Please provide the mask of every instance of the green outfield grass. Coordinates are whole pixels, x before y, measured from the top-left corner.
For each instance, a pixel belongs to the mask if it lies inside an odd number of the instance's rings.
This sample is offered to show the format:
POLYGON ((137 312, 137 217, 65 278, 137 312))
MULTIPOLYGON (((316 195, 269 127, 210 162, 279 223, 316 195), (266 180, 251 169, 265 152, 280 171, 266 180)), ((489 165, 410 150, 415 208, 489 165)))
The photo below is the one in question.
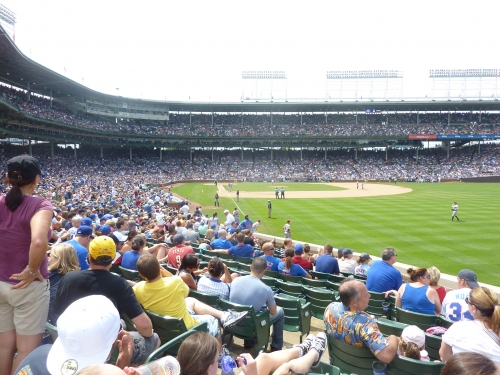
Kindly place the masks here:
MULTIPOLYGON (((426 267, 434 265, 443 272, 454 275, 462 268, 470 268, 478 274, 479 281, 500 286, 500 278, 497 273, 500 268, 500 223, 499 208, 500 184, 480 183, 397 184, 414 190, 410 193, 390 196, 351 198, 333 198, 323 199, 315 198, 273 200, 272 220, 267 218, 267 200, 275 197, 271 183, 234 183, 233 190, 250 191, 269 191, 269 197, 258 199, 246 198, 242 192, 239 204, 221 194, 219 217, 224 218, 223 209, 232 210, 237 204, 241 213, 248 214, 252 220, 261 219, 260 232, 282 237, 282 228, 287 219, 291 220, 293 239, 318 244, 330 243, 335 247, 349 247, 358 252, 365 252, 378 256, 384 247, 391 246, 396 248, 399 262, 426 267), (458 201, 460 222, 451 222, 451 203, 458 201)), ((177 193, 203 205, 213 205, 213 197, 217 189, 213 184, 207 185, 192 182, 173 189, 177 193)), ((286 191, 340 190, 335 187, 303 183, 285 183, 286 191)), ((204 209, 204 213, 213 213, 211 209, 204 209)))

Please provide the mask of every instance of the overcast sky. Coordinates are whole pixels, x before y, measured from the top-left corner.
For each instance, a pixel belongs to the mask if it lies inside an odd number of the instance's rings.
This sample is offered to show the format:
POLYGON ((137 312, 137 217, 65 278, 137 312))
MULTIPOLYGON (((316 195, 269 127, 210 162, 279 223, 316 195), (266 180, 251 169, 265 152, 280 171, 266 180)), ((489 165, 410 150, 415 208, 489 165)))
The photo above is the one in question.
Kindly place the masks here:
MULTIPOLYGON (((332 81, 327 85, 325 75, 327 70, 358 70, 389 69, 402 71, 404 75, 403 90, 396 84, 391 85, 390 97, 403 91, 405 97, 431 97, 433 81, 428 78, 429 69, 476 68, 500 68, 500 50, 497 45, 500 2, 495 0, 461 1, 438 0, 296 1, 251 0, 174 1, 146 0, 139 1, 79 0, 0 0, 17 15, 15 35, 17 45, 28 57, 76 81, 101 92, 145 99, 172 100, 218 100, 239 101, 243 91, 245 96, 269 95, 269 89, 263 81, 258 88, 240 78, 243 70, 285 70, 289 79, 273 83, 274 97, 321 99, 338 88, 332 81)), ((483 96, 492 96, 494 88, 483 87, 483 96)), ((366 93, 368 89, 359 87, 358 94, 366 93)), ((378 88, 385 89, 385 81, 378 88)), ((352 86, 344 86, 346 93, 352 86)))

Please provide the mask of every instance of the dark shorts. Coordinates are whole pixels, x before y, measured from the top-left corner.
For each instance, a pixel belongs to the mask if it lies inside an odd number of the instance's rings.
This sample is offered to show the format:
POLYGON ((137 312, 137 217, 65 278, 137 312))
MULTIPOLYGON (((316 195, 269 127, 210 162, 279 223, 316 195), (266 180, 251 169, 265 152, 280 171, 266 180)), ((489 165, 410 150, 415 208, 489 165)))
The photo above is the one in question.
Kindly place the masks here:
POLYGON ((134 344, 134 351, 132 356, 131 363, 136 364, 142 364, 145 362, 149 355, 153 353, 158 343, 159 339, 158 335, 155 332, 152 337, 147 338, 143 337, 140 333, 133 331, 129 332, 133 340, 134 344))

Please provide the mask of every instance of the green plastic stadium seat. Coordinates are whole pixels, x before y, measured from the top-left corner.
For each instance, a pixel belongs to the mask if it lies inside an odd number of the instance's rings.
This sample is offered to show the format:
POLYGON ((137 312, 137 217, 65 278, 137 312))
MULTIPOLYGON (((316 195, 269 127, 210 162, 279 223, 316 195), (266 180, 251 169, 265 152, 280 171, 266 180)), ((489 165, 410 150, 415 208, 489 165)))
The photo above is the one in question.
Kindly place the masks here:
POLYGON ((246 264, 248 265, 252 263, 253 259, 254 258, 240 257, 234 257, 234 261, 235 260, 241 264, 241 263, 246 264))
POLYGON ((372 363, 377 359, 368 348, 349 345, 333 338, 327 334, 328 346, 328 350, 330 357, 330 364, 339 368, 342 373, 364 375, 373 375, 372 363))
POLYGON ((303 285, 304 285, 317 288, 327 288, 327 287, 329 283, 327 280, 320 280, 310 279, 303 277, 301 281, 303 285))
POLYGON ((311 314, 310 303, 308 303, 303 299, 298 298, 284 294, 274 296, 277 305, 283 308, 285 315, 285 319, 284 330, 291 332, 300 332, 300 342, 302 342, 302 337, 309 334, 311 322, 311 314))
POLYGON ((201 292, 190 289, 189 292, 189 297, 194 297, 192 298, 198 299, 197 300, 217 309, 219 308, 219 296, 215 295, 213 295, 201 292))
POLYGON ((245 311, 249 312, 243 321, 227 330, 231 334, 241 339, 253 340, 257 343, 254 347, 254 354, 258 354, 262 350, 266 351, 270 336, 269 311, 266 310, 256 313, 253 307, 249 305, 241 305, 230 302, 220 298, 220 306, 221 310, 225 310, 232 309, 238 312, 245 311))
POLYGON ((428 334, 426 332, 425 337, 426 351, 427 351, 431 360, 440 360, 439 349, 440 351, 442 341, 442 337, 428 334))
POLYGON ((135 281, 140 281, 140 279, 141 279, 138 271, 128 269, 121 266, 119 266, 119 268, 121 276, 128 280, 135 281))
POLYGON ((289 276, 281 274, 279 276, 281 280, 285 281, 286 282, 301 283, 302 279, 302 277, 293 276, 289 276))
POLYGON ((325 309, 328 305, 334 301, 336 296, 336 293, 328 289, 314 288, 304 286, 303 289, 307 302, 311 303, 312 316, 318 319, 323 320, 325 309))
MULTIPOLYGON (((166 343, 175 338, 183 333, 187 332, 187 329, 182 318, 166 317, 148 310, 145 311, 151 321, 153 326, 154 332, 156 332, 160 338, 162 345, 166 343)), ((207 322, 201 322, 190 328, 196 331, 207 332, 207 322)))
POLYGON ((335 283, 342 283, 342 281, 347 277, 335 275, 329 275, 329 276, 328 280, 335 283))
MULTIPOLYGON (((320 362, 317 368, 311 368, 307 375, 323 374, 326 375, 340 375, 340 370, 338 367, 330 365, 326 363, 322 362, 320 362)), ((350 375, 354 375, 356 374, 352 374, 350 375)))
POLYGON ((277 280, 276 286, 280 291, 281 292, 298 297, 302 297, 303 295, 303 286, 300 284, 295 283, 291 282, 287 282, 282 280, 277 280))
POLYGON ((444 362, 437 362, 421 361, 397 355, 390 364, 387 369, 387 374, 390 375, 439 375, 444 365, 444 362))
POLYGON ((331 275, 331 274, 321 272, 313 271, 309 271, 310 275, 314 278, 316 278, 320 280, 328 280, 331 275))
POLYGON ((279 278, 279 272, 277 271, 272 271, 268 270, 265 272, 265 276, 270 277, 277 279, 279 278))
POLYGON ((159 348, 155 351, 147 358, 145 364, 161 358, 168 355, 176 357, 177 353, 180 346, 185 339, 198 331, 190 329, 164 344, 159 348))
POLYGON ((410 325, 416 325, 424 331, 429 328, 438 325, 439 319, 436 315, 423 314, 412 312, 396 307, 396 313, 397 321, 410 325))
POLYGON ((393 335, 400 337, 403 330, 407 325, 407 324, 390 320, 388 319, 381 318, 377 320, 377 324, 381 332, 386 336, 393 335))
POLYGON ((243 271, 247 271, 246 272, 250 273, 250 265, 248 264, 239 262, 238 264, 238 268, 243 271))

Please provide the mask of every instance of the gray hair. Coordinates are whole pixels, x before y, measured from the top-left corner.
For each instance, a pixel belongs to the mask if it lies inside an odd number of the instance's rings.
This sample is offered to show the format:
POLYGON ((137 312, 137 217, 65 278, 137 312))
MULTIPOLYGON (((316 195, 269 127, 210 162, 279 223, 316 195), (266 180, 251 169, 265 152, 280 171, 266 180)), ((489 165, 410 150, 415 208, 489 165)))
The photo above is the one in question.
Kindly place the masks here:
POLYGON ((222 229, 221 228, 218 232, 219 237, 226 238, 227 234, 226 230, 222 229))
POLYGON ((389 261, 392 257, 396 255, 396 251, 394 248, 390 247, 387 247, 383 249, 381 256, 383 261, 389 261))

